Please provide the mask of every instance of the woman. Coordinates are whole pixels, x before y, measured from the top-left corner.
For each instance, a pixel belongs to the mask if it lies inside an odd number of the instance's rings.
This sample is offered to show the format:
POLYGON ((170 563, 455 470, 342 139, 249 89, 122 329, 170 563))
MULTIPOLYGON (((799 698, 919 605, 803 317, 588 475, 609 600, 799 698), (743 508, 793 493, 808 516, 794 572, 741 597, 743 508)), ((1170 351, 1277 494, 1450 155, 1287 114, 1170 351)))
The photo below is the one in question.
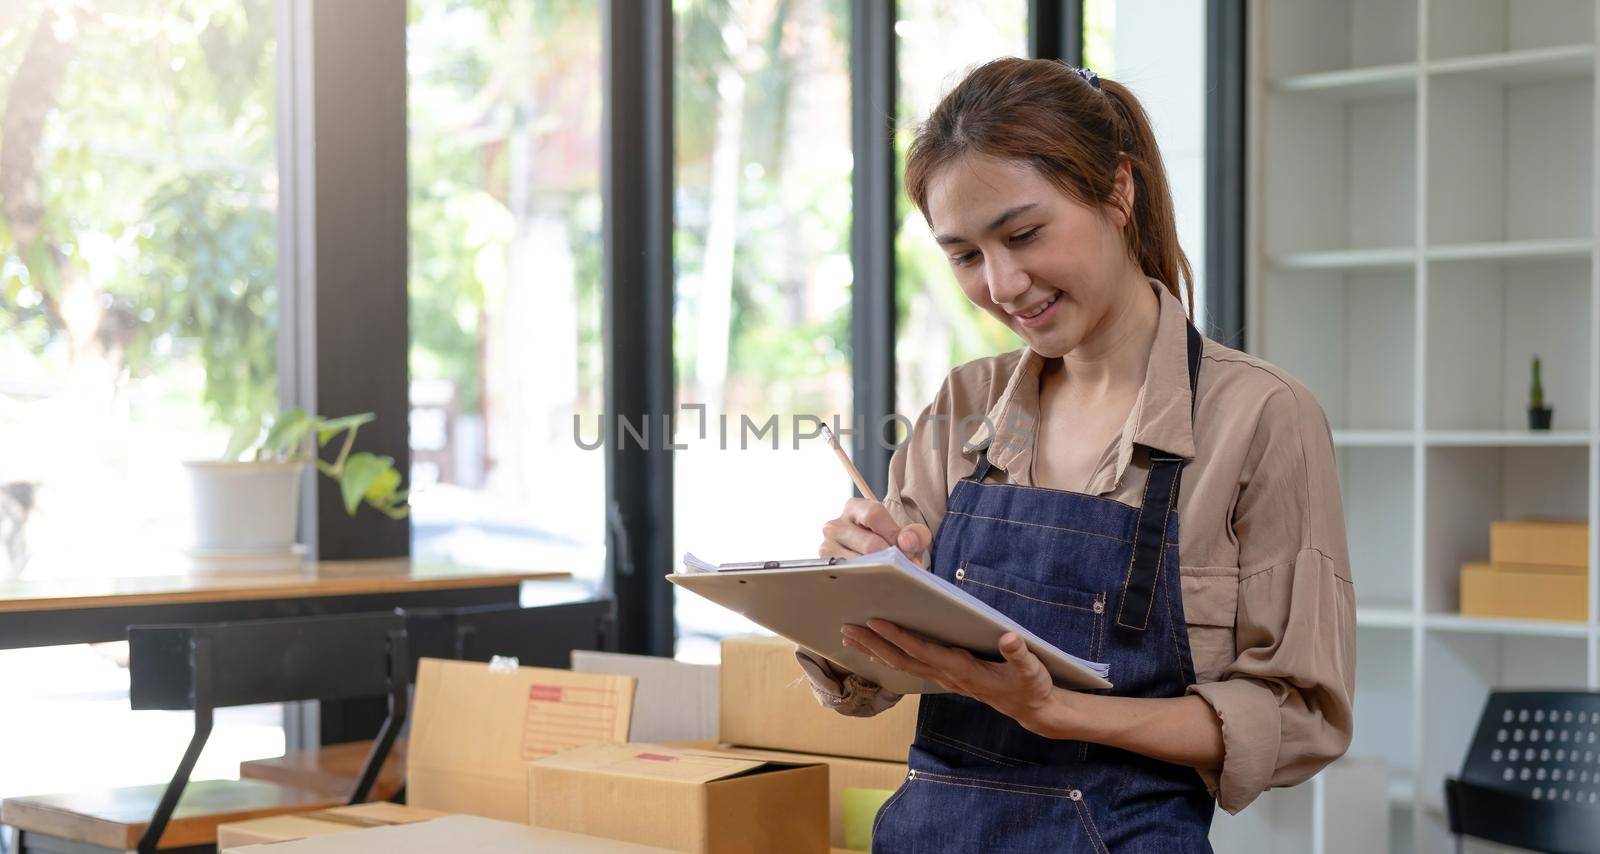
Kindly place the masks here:
MULTIPOLYGON (((1323 412, 1307 389, 1273 365, 1202 338, 1189 322, 1180 295, 1193 299, 1190 267, 1176 240, 1172 201, 1148 118, 1126 87, 1052 61, 1001 59, 975 69, 933 110, 910 149, 904 185, 945 252, 965 296, 1022 337, 1025 349, 956 367, 892 461, 889 492, 882 505, 857 498, 824 527, 823 556, 855 556, 893 544, 1061 649, 1111 666, 1112 691, 1060 690, 1015 634, 1001 636, 998 664, 921 639, 883 621, 841 629, 847 645, 897 669, 937 681, 951 693, 923 696, 907 780, 878 814, 874 846, 877 851, 1205 851, 1214 802, 1235 813, 1268 787, 1298 784, 1344 752, 1350 739, 1355 653, 1354 602, 1331 435, 1323 412)), ((798 654, 820 700, 847 715, 875 715, 899 698, 803 649, 798 654)))

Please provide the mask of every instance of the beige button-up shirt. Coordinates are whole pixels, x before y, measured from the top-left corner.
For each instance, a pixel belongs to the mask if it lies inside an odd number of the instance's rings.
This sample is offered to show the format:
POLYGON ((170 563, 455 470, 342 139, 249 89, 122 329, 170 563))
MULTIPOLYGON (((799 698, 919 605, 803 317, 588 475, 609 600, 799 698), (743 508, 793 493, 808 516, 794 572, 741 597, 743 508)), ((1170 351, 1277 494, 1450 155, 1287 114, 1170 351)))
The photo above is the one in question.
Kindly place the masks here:
MULTIPOLYGON (((1308 390, 1279 367, 1205 339, 1193 425, 1186 359, 1186 314, 1179 299, 1152 280, 1161 302, 1158 329, 1141 391, 1119 436, 1104 449, 1086 492, 1138 507, 1148 472, 1148 446, 1186 458, 1178 501, 1182 598, 1197 681, 1189 690, 1207 701, 1221 721, 1226 756, 1220 772, 1199 772, 1222 808, 1237 813, 1266 788, 1301 783, 1345 751, 1351 739, 1356 647, 1355 606, 1334 450, 1325 414, 1308 390)), ((921 521, 936 533, 957 480, 970 475, 984 446, 1004 482, 1031 486, 1032 433, 1039 424, 1039 381, 1043 358, 1026 348, 956 367, 892 460, 886 507, 902 525, 921 521)), ((820 701, 847 714, 875 714, 899 697, 800 649, 799 658, 820 701)))

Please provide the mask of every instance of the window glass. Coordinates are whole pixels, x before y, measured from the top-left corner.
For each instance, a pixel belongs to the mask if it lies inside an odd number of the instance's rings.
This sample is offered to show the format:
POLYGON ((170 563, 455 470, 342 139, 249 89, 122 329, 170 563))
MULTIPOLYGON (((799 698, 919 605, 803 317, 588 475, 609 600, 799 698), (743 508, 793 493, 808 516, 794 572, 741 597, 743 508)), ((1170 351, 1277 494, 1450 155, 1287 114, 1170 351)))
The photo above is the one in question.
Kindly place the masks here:
POLYGON ((1203 278, 1205 239, 1205 198, 1206 20, 1204 3, 1166 3, 1159 0, 1087 0, 1084 5, 1084 53, 1087 66, 1129 87, 1140 100, 1151 119, 1164 162, 1174 200, 1179 240, 1196 274, 1194 291, 1197 327, 1204 331, 1205 282, 1203 278))
POLYGON ((567 0, 411 0, 407 33, 410 224, 411 421, 414 557, 476 566, 569 571, 577 577, 575 585, 532 585, 540 595, 567 595, 598 590, 604 575, 604 453, 582 448, 575 439, 575 417, 592 443, 602 402, 600 125, 602 89, 599 5, 567 0))
MULTIPOLYGON (((174 575, 183 571, 189 514, 183 460, 220 456, 234 423, 276 407, 277 173, 275 149, 275 11, 271 0, 99 0, 93 3, 11 0, 0 5, 0 582, 91 575, 174 575)), ((0 797, 165 781, 190 738, 192 715, 129 711, 126 643, 0 651, 0 797)), ((227 710, 196 769, 195 780, 236 776, 239 761, 283 753, 282 712, 272 706, 227 710)))
MULTIPOLYGON (((718 561, 815 556, 822 523, 838 514, 852 486, 806 416, 851 424, 851 133, 848 4, 837 0, 684 0, 675 4, 676 312, 674 321, 678 394, 681 407, 705 405, 705 431, 696 409, 680 409, 677 441, 689 447, 675 453, 676 546, 718 561)), ((718 637, 753 630, 752 624, 689 593, 676 599, 680 657, 714 660, 718 637)))
MULTIPOLYGON (((900 414, 913 419, 930 403, 952 366, 1019 347, 1022 341, 1008 329, 969 302, 956 284, 946 257, 932 241, 926 222, 901 190, 898 197, 897 273, 896 408, 900 414)), ((1028 5, 1024 0, 901 0, 896 27, 899 71, 897 136, 898 162, 903 175, 905 157, 917 126, 938 102, 972 68, 995 57, 1027 55, 1028 5)))

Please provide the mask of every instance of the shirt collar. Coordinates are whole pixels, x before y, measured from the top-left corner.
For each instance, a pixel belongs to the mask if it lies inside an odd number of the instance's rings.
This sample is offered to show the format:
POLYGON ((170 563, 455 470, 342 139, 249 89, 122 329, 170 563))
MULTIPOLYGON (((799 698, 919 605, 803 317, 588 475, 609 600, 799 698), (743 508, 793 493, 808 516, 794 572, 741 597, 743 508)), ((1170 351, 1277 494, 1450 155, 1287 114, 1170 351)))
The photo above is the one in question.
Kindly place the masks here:
MULTIPOLYGON (((1187 315, 1180 301, 1162 283, 1148 279, 1160 300, 1157 335, 1151 351, 1145 380, 1118 439, 1113 490, 1121 480, 1136 445, 1157 449, 1191 461, 1195 454, 1192 418, 1192 402, 1187 363, 1187 315)), ((1015 466, 1028 466, 1039 417, 1039 377, 1045 359, 1030 349, 1024 351, 1003 392, 962 450, 972 455, 987 447, 991 463, 1012 473, 1015 466)))

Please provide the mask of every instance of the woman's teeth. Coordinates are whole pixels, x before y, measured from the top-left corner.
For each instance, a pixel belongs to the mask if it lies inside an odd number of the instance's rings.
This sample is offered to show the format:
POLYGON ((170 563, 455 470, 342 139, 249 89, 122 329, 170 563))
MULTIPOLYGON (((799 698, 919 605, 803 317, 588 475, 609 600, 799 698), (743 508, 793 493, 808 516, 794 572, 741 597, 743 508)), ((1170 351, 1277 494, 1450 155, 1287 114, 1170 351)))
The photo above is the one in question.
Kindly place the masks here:
POLYGON ((1042 313, 1052 305, 1059 297, 1059 293, 1050 298, 1035 310, 1027 314, 1021 315, 1021 317, 1028 318, 1032 318, 1037 316, 1042 313))

